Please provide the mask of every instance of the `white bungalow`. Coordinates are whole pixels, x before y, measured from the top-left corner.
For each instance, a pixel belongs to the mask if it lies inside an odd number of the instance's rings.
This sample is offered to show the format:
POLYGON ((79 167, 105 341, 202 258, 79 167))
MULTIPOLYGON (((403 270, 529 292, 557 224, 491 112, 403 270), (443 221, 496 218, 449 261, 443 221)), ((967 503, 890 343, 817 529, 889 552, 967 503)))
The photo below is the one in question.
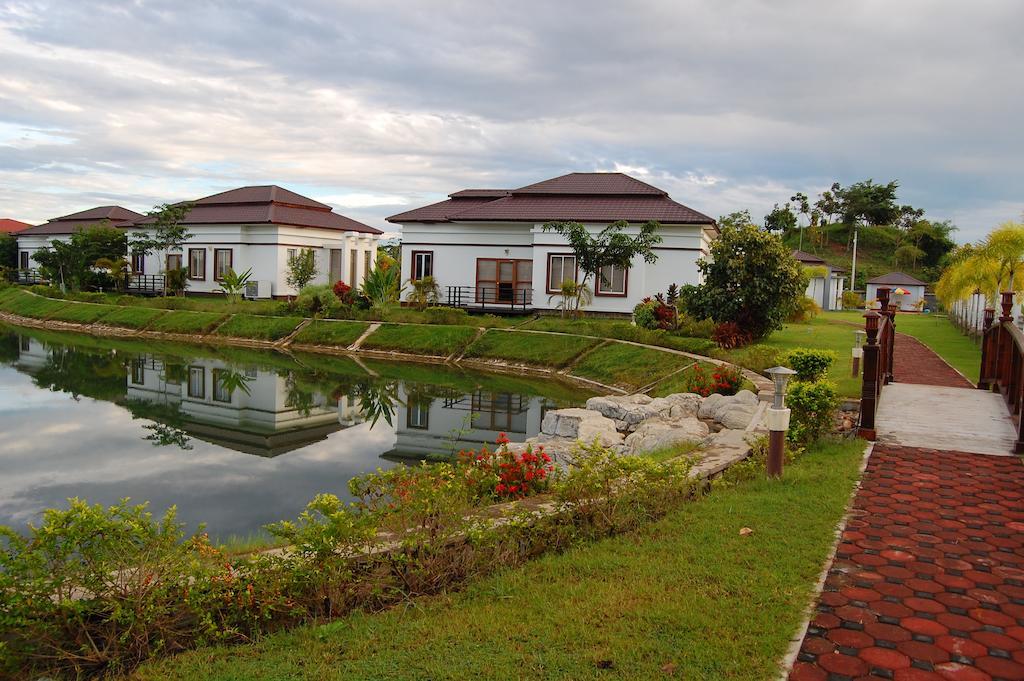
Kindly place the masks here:
POLYGON ((907 274, 900 272, 892 272, 866 281, 866 301, 877 301, 879 288, 889 288, 893 293, 898 289, 907 290, 906 294, 890 295, 890 303, 899 302, 901 311, 920 311, 923 307, 923 303, 925 292, 926 284, 907 274))
POLYGON ((805 295, 816 303, 825 311, 836 310, 842 310, 842 299, 846 270, 831 265, 819 257, 799 250, 794 250, 792 255, 802 266, 817 269, 823 269, 824 276, 811 277, 805 295))
POLYGON ((22 270, 29 270, 39 267, 33 257, 37 251, 50 247, 53 241, 66 241, 71 235, 85 227, 102 224, 120 228, 130 227, 136 220, 144 219, 143 215, 119 206, 102 206, 52 219, 45 223, 22 230, 16 234, 19 252, 18 267, 22 270))
MULTIPOLYGON (((329 206, 275 185, 242 187, 199 199, 182 222, 191 235, 181 250, 167 254, 163 263, 159 254, 132 254, 132 268, 137 275, 162 274, 169 269, 184 267, 188 270, 188 293, 215 293, 219 291, 221 278, 230 268, 240 273, 252 267, 251 281, 258 283, 259 297, 282 297, 298 293, 286 283, 289 258, 304 250, 314 251, 318 274, 311 284, 332 284, 341 279, 356 288, 373 267, 381 231, 336 213, 329 206)), ((144 230, 156 220, 150 217, 136 220, 133 229, 144 230)))
POLYGON ((469 189, 450 194, 447 200, 389 217, 387 221, 402 225, 401 267, 403 281, 433 275, 441 288, 442 300, 450 305, 491 310, 554 309, 558 300, 551 299, 565 279, 582 279, 575 256, 567 241, 557 233, 542 230, 548 221, 578 221, 595 233, 614 221, 627 220, 627 233, 636 234, 643 223, 656 219, 661 225, 662 243, 655 248, 658 260, 648 264, 638 256, 627 269, 607 268, 603 282, 588 281, 595 294, 590 311, 628 314, 641 299, 666 290, 671 284, 699 284, 698 260, 708 255, 711 242, 718 233, 713 219, 672 200, 665 191, 621 173, 573 173, 517 189, 469 189))

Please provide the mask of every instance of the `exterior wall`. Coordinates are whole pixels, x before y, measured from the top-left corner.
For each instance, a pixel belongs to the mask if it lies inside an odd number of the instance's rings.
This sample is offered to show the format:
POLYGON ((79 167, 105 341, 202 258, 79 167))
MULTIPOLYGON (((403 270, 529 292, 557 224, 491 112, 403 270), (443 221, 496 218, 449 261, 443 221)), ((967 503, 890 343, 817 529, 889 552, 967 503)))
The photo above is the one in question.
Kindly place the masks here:
POLYGON ((27 236, 17 236, 19 255, 18 263, 20 268, 21 258, 21 252, 25 251, 29 253, 29 269, 34 269, 39 267, 39 263, 34 260, 32 256, 41 249, 50 247, 52 241, 65 241, 69 239, 71 235, 27 235, 27 236))
MULTIPOLYGON (((925 287, 920 285, 915 286, 902 286, 911 293, 902 296, 900 309, 903 311, 917 311, 918 309, 916 305, 917 301, 922 300, 924 296, 925 287)), ((875 284, 867 284, 866 295, 866 301, 877 301, 877 289, 887 287, 892 290, 899 287, 893 285, 875 284)), ((889 302, 895 302, 892 296, 889 302)))
MULTIPOLYGON (((189 263, 189 249, 201 248, 205 250, 205 279, 189 279, 187 293, 216 293, 220 288, 220 282, 214 279, 216 249, 231 249, 233 270, 240 273, 252 267, 251 281, 271 281, 271 295, 278 296, 294 295, 298 292, 287 284, 289 249, 313 249, 318 272, 311 284, 324 284, 333 283, 330 276, 330 251, 335 248, 342 252, 342 279, 359 285, 365 276, 365 254, 370 253, 371 267, 376 258, 378 236, 352 232, 341 233, 335 230, 273 225, 190 225, 191 236, 181 249, 174 252, 181 254, 183 266, 187 268, 189 263), (355 273, 350 272, 350 254, 355 251, 357 266, 355 273)), ((163 274, 165 269, 164 254, 153 253, 145 258, 145 274, 163 274)))
POLYGON ((822 277, 811 278, 805 295, 811 299, 825 311, 842 310, 842 296, 844 277, 833 274, 828 278, 826 291, 826 279, 822 277))
MULTIPOLYGON (((403 225, 402 256, 402 282, 408 281, 412 274, 412 254, 416 251, 433 251, 433 271, 441 291, 442 300, 447 299, 447 286, 476 286, 476 262, 478 258, 532 259, 533 308, 554 309, 558 302, 547 290, 548 256, 553 253, 573 254, 565 238, 553 232, 544 232, 542 224, 524 223, 451 223, 429 224, 409 223, 403 225)), ((696 261, 707 255, 711 238, 702 227, 664 225, 660 231, 663 241, 656 249, 658 260, 648 265, 639 257, 635 259, 627 275, 626 295, 607 295, 595 294, 593 303, 586 309, 597 312, 630 313, 635 305, 644 298, 666 290, 670 284, 695 284, 701 281, 696 261)), ((595 233, 608 225, 602 223, 585 225, 595 233)), ((632 225, 626 232, 636 234, 639 230, 639 225, 632 225)), ((592 276, 587 283, 594 291, 595 283, 592 276)))

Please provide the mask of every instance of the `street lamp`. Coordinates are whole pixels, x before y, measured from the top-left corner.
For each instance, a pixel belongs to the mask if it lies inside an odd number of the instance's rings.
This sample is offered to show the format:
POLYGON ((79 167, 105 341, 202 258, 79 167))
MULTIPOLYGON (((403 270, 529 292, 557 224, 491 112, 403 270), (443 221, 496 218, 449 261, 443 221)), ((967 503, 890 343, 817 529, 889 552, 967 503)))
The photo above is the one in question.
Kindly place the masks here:
POLYGON ((855 331, 855 343, 852 349, 852 376, 854 377, 858 376, 860 369, 860 364, 863 354, 864 337, 866 336, 866 331, 859 329, 855 331))
POLYGON ((773 381, 775 390, 773 405, 767 409, 766 420, 769 431, 769 448, 766 466, 767 475, 771 478, 778 478, 782 475, 785 440, 785 431, 788 430, 790 419, 790 410, 785 407, 785 397, 786 387, 791 377, 797 373, 788 367, 776 366, 765 371, 773 381))

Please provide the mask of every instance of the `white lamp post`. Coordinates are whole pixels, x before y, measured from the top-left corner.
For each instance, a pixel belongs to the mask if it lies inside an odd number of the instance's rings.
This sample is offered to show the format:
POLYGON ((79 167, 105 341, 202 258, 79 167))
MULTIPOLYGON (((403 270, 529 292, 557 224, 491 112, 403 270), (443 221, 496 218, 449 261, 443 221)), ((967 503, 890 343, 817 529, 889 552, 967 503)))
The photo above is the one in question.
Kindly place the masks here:
POLYGON ((867 333, 863 330, 859 329, 855 331, 855 343, 852 349, 852 376, 854 377, 858 376, 860 369, 860 364, 863 357, 863 352, 864 338, 867 333))
POLYGON ((785 442, 785 433, 789 427, 791 411, 785 407, 785 399, 786 387, 791 377, 797 373, 788 367, 776 366, 765 371, 773 381, 775 390, 773 405, 767 409, 766 420, 769 431, 769 448, 766 466, 766 472, 769 478, 778 478, 782 476, 785 442))

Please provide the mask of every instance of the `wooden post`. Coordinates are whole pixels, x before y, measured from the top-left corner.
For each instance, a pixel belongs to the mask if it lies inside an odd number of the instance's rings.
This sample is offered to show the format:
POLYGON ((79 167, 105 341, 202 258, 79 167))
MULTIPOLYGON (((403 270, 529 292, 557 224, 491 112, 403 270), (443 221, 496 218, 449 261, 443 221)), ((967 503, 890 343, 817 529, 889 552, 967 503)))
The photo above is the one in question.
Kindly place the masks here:
POLYGON ((880 356, 878 341, 879 320, 881 315, 874 311, 869 311, 864 315, 867 339, 863 349, 863 367, 860 412, 858 435, 863 438, 870 440, 876 440, 875 418, 879 389, 878 383, 880 375, 879 366, 880 356))
POLYGON ((979 381, 977 385, 978 389, 987 390, 991 389, 990 379, 993 373, 990 365, 993 358, 993 338, 995 334, 992 331, 995 315, 995 309, 987 307, 984 311, 983 331, 981 353, 981 363, 979 381))

